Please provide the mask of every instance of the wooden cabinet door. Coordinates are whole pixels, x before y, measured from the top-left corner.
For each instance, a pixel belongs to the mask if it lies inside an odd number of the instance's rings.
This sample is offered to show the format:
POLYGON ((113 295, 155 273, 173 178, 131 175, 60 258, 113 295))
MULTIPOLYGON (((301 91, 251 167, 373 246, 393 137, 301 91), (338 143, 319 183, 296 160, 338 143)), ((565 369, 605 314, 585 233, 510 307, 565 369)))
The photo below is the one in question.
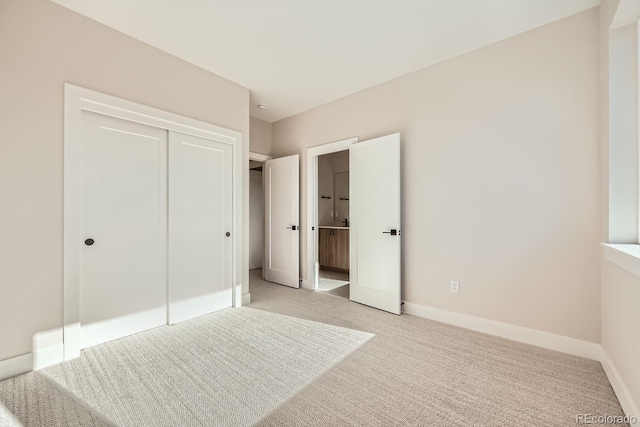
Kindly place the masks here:
POLYGON ((319 241, 318 260, 320 266, 331 266, 331 257, 332 251, 330 246, 332 237, 334 237, 330 235, 330 229, 321 228, 319 231, 319 241))
POLYGON ((349 270, 349 230, 343 229, 337 229, 335 237, 335 246, 334 267, 344 270, 349 270))
POLYGON ((338 234, 340 230, 334 229, 331 237, 331 267, 337 268, 340 262, 339 257, 339 239, 338 234))
POLYGON ((343 229, 329 229, 321 228, 319 231, 319 250, 318 259, 320 267, 326 267, 330 269, 349 270, 349 230, 343 229))
POLYGON ((350 234, 349 230, 343 230, 344 233, 343 238, 343 267, 341 267, 349 271, 350 267, 350 234))

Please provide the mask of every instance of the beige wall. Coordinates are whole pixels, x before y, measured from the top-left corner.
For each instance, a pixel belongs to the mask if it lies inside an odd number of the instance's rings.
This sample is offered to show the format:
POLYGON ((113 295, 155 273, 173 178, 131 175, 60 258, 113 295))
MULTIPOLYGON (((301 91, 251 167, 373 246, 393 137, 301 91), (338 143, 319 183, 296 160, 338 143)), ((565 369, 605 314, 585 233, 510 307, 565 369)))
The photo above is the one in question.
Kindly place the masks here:
MULTIPOLYGON (((402 138, 403 222, 403 299, 409 302, 500 321, 593 342, 600 342, 599 182, 598 9, 590 10, 349 96, 273 124, 273 156, 301 153, 302 259, 306 259, 306 148, 354 136, 363 140, 400 131, 402 138), (460 294, 449 293, 449 281, 460 280, 460 294)), ((302 263, 302 276, 307 278, 306 263, 302 263)))
POLYGON ((250 151, 261 154, 270 155, 272 150, 272 124, 252 116, 250 118, 250 151))
POLYGON ((332 161, 333 169, 334 173, 344 172, 349 171, 349 150, 338 152, 332 154, 332 158, 333 162, 332 161))
POLYGON ((347 150, 339 152, 318 156, 318 224, 330 226, 335 225, 343 225, 334 216, 336 204, 335 187, 334 177, 335 173, 349 171, 349 152, 347 150), (321 196, 328 196, 332 199, 322 199, 321 196))
POLYGON ((318 156, 317 174, 318 172, 318 225, 333 225, 334 194, 333 183, 333 165, 331 154, 327 155, 318 156), (331 199, 327 199, 322 197, 331 197, 331 199))
MULTIPOLYGON (((32 336, 35 332, 62 326, 63 182, 63 86, 66 82, 243 132, 246 139, 249 129, 249 90, 142 43, 46 0, 2 0, 0 7, 0 122, 3 135, 0 144, 0 271, 0 360, 30 352, 32 336)), ((245 179, 245 198, 248 198, 248 179, 245 179)), ((244 145, 247 154, 249 144, 244 145)))

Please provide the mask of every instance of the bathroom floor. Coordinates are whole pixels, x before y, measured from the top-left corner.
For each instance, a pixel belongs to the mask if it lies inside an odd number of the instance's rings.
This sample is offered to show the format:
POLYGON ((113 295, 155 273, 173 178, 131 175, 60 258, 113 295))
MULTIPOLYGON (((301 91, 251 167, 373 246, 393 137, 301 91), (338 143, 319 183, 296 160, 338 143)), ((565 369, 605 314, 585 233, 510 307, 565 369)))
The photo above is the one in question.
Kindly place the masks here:
POLYGON ((319 270, 318 291, 346 298, 349 298, 349 274, 325 270, 319 270))

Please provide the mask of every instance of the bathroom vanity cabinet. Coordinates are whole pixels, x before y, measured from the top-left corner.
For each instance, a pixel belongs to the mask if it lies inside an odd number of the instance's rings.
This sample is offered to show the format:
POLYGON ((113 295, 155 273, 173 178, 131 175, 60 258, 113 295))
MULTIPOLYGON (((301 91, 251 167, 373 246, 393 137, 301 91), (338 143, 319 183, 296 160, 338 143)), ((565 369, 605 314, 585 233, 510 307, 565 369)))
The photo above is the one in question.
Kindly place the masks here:
POLYGON ((337 271, 345 273, 349 271, 349 228, 345 227, 327 227, 319 226, 319 264, 321 269, 337 271))

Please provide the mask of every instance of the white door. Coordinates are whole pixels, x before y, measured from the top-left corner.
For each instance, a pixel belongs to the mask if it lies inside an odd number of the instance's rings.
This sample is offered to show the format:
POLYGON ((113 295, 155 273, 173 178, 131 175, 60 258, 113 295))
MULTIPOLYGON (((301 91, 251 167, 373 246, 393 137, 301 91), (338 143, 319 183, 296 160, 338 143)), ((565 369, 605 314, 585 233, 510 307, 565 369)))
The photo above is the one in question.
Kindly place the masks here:
POLYGON ((80 252, 80 346, 84 348, 162 325, 166 324, 167 294, 167 131, 111 117, 82 111, 82 172, 80 214, 80 235, 83 242, 80 252))
POLYGON ((265 259, 263 270, 265 280, 295 288, 299 288, 299 155, 285 157, 266 161, 263 168, 263 175, 265 191, 265 259))
POLYGON ((401 256, 400 135, 394 134, 354 144, 350 149, 350 300, 400 315, 401 297, 401 256))
POLYGON ((170 131, 169 136, 169 323, 175 323, 232 306, 232 265, 233 243, 232 229, 233 177, 233 147, 228 144, 170 131))

